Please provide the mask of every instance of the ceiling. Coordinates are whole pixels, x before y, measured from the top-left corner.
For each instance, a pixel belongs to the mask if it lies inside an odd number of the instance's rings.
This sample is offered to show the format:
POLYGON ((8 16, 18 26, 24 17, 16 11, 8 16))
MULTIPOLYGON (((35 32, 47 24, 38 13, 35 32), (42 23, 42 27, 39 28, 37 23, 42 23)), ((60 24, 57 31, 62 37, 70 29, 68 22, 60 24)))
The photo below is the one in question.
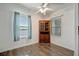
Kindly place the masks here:
MULTIPOLYGON (((49 14, 53 12, 66 7, 72 5, 74 3, 48 3, 47 7, 52 9, 52 12, 50 11, 48 11, 48 15, 49 14)), ((35 13, 35 12, 40 9, 37 8, 43 4, 41 3, 21 3, 21 4, 29 9, 35 13)))

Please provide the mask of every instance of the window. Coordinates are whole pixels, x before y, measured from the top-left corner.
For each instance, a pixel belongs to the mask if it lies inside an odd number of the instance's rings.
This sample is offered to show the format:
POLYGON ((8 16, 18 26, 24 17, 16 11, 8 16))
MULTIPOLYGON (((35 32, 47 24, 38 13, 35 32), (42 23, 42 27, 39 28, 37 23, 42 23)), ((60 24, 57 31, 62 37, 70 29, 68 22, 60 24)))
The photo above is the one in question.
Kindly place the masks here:
POLYGON ((32 29, 31 26, 31 16, 27 16, 19 13, 17 12, 15 12, 14 15, 14 41, 17 41, 21 39, 31 39, 31 34, 32 36, 31 29, 32 29))
POLYGON ((59 17, 55 17, 51 19, 52 25, 52 34, 56 36, 60 36, 61 34, 61 19, 59 17))

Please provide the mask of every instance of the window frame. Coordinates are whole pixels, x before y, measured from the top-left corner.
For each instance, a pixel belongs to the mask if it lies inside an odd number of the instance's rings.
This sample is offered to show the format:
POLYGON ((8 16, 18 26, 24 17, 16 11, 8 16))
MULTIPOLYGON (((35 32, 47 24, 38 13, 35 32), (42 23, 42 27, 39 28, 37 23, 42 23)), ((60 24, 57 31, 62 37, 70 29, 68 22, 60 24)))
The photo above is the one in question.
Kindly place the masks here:
MULTIPOLYGON (((32 39, 32 25, 31 20, 31 16, 23 14, 19 13, 21 12, 14 12, 14 19, 13 26, 14 27, 13 30, 14 35, 13 33, 14 37, 14 41, 18 41, 21 40, 20 37, 20 30, 27 30, 28 31, 27 35, 28 33, 27 38, 28 39, 32 39), (20 24, 20 20, 22 15, 25 17, 26 17, 26 19, 28 22, 28 29, 20 29, 20 24), (18 38, 17 36, 17 32, 19 32, 18 38), (19 17, 17 20, 17 15, 19 15, 19 17), (19 22, 19 24, 16 26, 16 24, 19 22), (19 28, 17 28, 17 26, 19 26, 19 28), (16 21, 18 20, 18 22, 16 21), (30 18, 29 19, 29 17, 30 17, 30 18), (16 30, 17 29, 19 30, 16 30)), ((25 25, 24 27, 26 27, 25 25)))

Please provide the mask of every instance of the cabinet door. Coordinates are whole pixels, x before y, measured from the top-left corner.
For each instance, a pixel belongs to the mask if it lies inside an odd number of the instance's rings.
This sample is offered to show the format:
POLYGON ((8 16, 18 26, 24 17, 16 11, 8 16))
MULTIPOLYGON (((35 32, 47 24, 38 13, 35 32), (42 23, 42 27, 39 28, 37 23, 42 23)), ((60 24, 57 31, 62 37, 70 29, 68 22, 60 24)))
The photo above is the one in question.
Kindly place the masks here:
POLYGON ((44 23, 45 22, 41 22, 40 25, 40 31, 44 31, 44 26, 45 28, 44 23))
POLYGON ((50 43, 50 40, 49 35, 44 35, 44 43, 50 43))

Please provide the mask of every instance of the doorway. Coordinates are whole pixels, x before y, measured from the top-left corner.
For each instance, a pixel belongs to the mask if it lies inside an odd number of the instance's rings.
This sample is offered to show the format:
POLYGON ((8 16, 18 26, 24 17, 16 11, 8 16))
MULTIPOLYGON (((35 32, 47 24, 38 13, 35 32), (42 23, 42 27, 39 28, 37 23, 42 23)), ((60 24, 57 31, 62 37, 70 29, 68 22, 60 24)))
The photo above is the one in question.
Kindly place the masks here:
POLYGON ((50 43, 50 21, 48 20, 40 20, 39 23, 39 43, 50 43))

